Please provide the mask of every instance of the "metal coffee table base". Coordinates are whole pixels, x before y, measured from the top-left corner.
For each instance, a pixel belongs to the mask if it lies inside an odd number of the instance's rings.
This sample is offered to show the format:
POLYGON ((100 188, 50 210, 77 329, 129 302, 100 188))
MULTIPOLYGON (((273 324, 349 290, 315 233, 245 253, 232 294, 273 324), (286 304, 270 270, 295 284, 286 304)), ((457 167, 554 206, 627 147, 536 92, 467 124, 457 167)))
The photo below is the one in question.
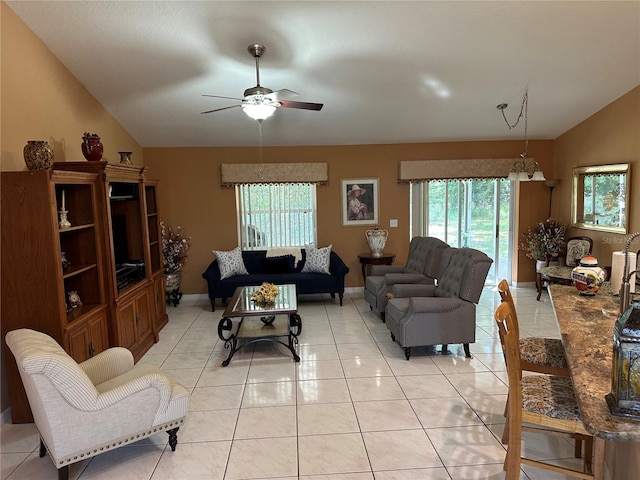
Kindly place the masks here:
POLYGON ((223 317, 218 323, 218 336, 224 343, 225 349, 229 349, 228 357, 222 362, 223 368, 227 366, 236 352, 248 345, 260 342, 270 342, 283 345, 290 351, 294 360, 299 363, 300 358, 295 350, 302 327, 302 323, 300 315, 296 313, 288 314, 288 323, 285 327, 276 323, 276 316, 250 317, 242 317, 234 332, 232 317, 223 317), (287 338, 287 343, 281 340, 283 336, 287 338))

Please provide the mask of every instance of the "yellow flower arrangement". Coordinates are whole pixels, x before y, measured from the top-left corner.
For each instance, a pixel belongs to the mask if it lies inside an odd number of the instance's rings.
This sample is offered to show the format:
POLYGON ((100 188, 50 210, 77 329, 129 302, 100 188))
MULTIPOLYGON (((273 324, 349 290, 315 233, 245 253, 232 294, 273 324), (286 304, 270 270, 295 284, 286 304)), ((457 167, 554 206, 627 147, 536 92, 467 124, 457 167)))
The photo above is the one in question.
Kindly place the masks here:
POLYGON ((275 299, 278 294, 278 288, 273 283, 264 282, 257 291, 251 294, 253 301, 259 303, 274 303, 275 299))

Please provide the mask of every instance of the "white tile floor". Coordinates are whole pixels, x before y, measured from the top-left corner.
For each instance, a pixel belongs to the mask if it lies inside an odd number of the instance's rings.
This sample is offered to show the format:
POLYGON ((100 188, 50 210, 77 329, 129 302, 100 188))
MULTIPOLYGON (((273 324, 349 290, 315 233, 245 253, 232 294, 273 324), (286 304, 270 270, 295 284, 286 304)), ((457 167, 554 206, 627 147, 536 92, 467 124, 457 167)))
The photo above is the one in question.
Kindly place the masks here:
MULTIPOLYGON (((208 302, 185 301, 169 311, 169 324, 160 332, 160 340, 140 361, 159 365, 193 391, 185 425, 179 430, 177 451, 171 453, 165 433, 71 466, 70 479, 210 479, 303 479, 307 480, 502 479, 505 450, 499 439, 504 425, 503 411, 507 392, 505 368, 492 314, 500 299, 492 288, 485 288, 477 312, 477 342, 471 345, 472 359, 465 358, 461 346, 450 345, 450 355, 441 356, 432 348, 415 349, 408 363, 400 346, 392 342, 385 324, 370 310, 361 293, 346 294, 343 308, 327 296, 304 296, 299 302, 303 325, 299 348, 300 364, 267 343, 237 354, 226 369, 220 366, 227 353, 216 335, 221 308, 212 314, 208 302)), ((1 479, 57 479, 57 473, 49 457, 38 458, 38 435, 33 425, 1 425, 1 479)), ((534 288, 513 289, 523 335, 559 336, 547 294, 537 303, 534 288)), ((564 439, 527 438, 526 453, 541 459, 553 459, 575 465, 572 445, 564 439)), ((525 467, 521 479, 556 479, 565 477, 525 467)))

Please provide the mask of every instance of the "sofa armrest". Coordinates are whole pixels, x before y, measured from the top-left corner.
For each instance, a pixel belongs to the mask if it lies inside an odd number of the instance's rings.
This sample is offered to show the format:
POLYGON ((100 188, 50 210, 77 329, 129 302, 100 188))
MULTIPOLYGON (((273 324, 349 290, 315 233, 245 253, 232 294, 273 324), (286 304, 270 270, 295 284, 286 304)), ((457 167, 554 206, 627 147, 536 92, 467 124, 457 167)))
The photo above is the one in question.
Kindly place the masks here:
POLYGON ((94 385, 102 383, 124 373, 128 372, 134 365, 134 357, 128 349, 121 347, 114 347, 108 349, 89 359, 79 364, 79 365, 91 380, 94 385))
POLYGON ((393 297, 398 298, 421 297, 435 297, 435 292, 436 286, 432 285, 422 284, 397 284, 392 287, 392 293, 393 297))
POLYGON ((405 273, 405 266, 385 265, 371 265, 371 276, 382 276, 387 274, 398 273, 405 273))
POLYGON ((417 273, 392 273, 384 275, 384 281, 387 286, 398 284, 425 284, 429 283, 428 279, 425 275, 417 273))
POLYGON ((470 304, 471 303, 458 298, 448 297, 412 297, 409 301, 409 309, 416 313, 426 313, 443 314, 453 312, 461 308, 466 304, 470 304))
POLYGON ((344 292, 344 279, 347 273, 349 273, 349 269, 342 259, 340 258, 338 254, 331 250, 329 269, 330 274, 337 279, 339 292, 344 292))
MULTIPOLYGON (((129 378, 125 375, 122 383, 98 394, 93 411, 104 409, 132 396, 136 393, 149 389, 157 389, 159 397, 159 406, 158 411, 164 411, 170 399, 172 387, 171 378, 159 371, 155 372, 147 372, 135 378, 129 378)), ((153 406, 154 410, 157 407, 153 406)))

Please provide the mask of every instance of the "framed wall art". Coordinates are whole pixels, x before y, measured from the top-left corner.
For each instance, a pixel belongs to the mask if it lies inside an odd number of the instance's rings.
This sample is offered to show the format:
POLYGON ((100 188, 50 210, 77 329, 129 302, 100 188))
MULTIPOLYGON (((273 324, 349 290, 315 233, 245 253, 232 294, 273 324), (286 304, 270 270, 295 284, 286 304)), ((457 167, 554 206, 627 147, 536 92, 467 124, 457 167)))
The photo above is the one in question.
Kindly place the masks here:
POLYGON ((379 222, 378 218, 379 202, 379 178, 353 178, 353 179, 341 179, 342 213, 342 226, 377 225, 379 222))

